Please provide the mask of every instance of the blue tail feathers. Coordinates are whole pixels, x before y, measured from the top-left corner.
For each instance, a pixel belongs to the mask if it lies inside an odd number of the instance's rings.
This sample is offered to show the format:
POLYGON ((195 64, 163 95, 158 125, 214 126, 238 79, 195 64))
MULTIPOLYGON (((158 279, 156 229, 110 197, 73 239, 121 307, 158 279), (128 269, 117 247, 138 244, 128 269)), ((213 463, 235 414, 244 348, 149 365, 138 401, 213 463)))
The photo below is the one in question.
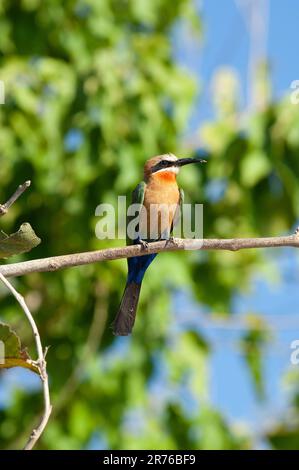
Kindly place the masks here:
POLYGON ((127 282, 129 283, 134 282, 138 284, 141 284, 145 273, 147 269, 151 263, 157 255, 156 253, 154 254, 144 255, 144 256, 128 258, 128 277, 127 282))
POLYGON ((143 255, 145 256, 129 258, 128 261, 128 274, 126 286, 120 305, 117 315, 113 324, 113 332, 115 335, 126 336, 130 334, 134 325, 138 304, 142 280, 147 269, 156 256, 156 254, 143 255))

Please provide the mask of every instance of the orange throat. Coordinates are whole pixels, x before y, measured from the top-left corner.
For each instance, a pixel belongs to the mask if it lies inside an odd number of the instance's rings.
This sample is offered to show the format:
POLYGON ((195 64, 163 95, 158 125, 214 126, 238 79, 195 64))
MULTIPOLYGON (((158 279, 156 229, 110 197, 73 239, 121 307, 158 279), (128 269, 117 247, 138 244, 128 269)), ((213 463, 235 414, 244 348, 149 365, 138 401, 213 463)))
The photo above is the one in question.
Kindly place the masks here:
POLYGON ((154 177, 156 180, 157 181, 173 183, 176 181, 176 175, 174 172, 170 171, 162 171, 155 174, 154 177))

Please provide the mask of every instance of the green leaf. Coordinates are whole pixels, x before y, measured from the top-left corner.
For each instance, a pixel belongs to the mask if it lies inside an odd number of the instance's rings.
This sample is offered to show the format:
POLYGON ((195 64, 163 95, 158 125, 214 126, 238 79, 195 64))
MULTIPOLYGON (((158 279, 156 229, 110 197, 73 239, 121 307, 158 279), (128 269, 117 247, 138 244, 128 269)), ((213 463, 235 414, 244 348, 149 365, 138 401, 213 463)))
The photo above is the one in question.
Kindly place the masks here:
POLYGON ((29 251, 35 247, 40 244, 41 240, 37 236, 32 228, 29 223, 23 223, 17 232, 11 235, 7 235, 3 232, 0 233, 0 258, 7 258, 14 255, 24 253, 29 251))
POLYGON ((269 332, 259 316, 251 315, 248 317, 249 325, 249 329, 241 340, 240 345, 250 372, 257 397, 262 400, 265 399, 265 384, 263 378, 263 349, 269 339, 269 332))
POLYGON ((271 166, 270 162, 265 153, 259 150, 254 150, 246 155, 243 159, 241 163, 241 180, 245 187, 252 187, 256 185, 261 180, 269 174, 271 170, 271 166))
POLYGON ((22 349, 21 345, 21 341, 18 335, 11 329, 9 325, 0 322, 0 369, 6 369, 14 367, 21 367, 29 369, 34 372, 39 374, 39 370, 36 364, 32 360, 28 354, 26 350, 22 349))
POLYGON ((271 430, 267 437, 268 437, 270 443, 275 450, 294 450, 298 449, 299 436, 299 432, 298 428, 292 428, 287 425, 280 425, 277 429, 271 430))

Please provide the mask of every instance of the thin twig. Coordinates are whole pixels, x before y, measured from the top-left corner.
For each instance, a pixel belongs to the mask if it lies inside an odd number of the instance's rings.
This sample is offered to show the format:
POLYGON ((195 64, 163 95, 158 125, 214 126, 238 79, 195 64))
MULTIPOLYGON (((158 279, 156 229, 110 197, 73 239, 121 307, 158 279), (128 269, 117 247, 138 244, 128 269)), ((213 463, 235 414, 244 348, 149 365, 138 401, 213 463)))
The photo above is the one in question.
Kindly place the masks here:
POLYGON ((95 263, 96 262, 128 258, 135 256, 142 256, 148 254, 173 251, 212 250, 222 250, 237 251, 243 249, 263 248, 292 247, 299 248, 299 231, 292 235, 279 237, 257 238, 214 239, 176 239, 172 242, 168 241, 161 241, 149 243, 146 249, 139 245, 133 245, 116 248, 109 248, 101 250, 57 256, 0 266, 0 273, 7 277, 15 276, 19 276, 35 272, 47 272, 56 271, 65 268, 95 263))
POLYGON ((6 203, 2 204, 0 204, 0 216, 5 215, 8 211, 9 209, 15 202, 24 192, 30 185, 31 183, 31 181, 29 180, 27 181, 21 185, 19 185, 17 189, 14 193, 8 200, 6 203))
POLYGON ((0 279, 14 296, 24 312, 30 324, 35 340, 38 355, 38 359, 37 363, 39 368, 43 389, 44 403, 44 410, 42 418, 38 427, 33 430, 23 450, 31 450, 39 439, 46 426, 50 416, 52 408, 50 401, 50 397, 48 379, 45 356, 47 352, 47 348, 44 353, 38 329, 31 313, 22 295, 18 293, 8 280, 0 272, 0 279))
MULTIPOLYGON (((84 346, 82 353, 74 369, 59 392, 59 394, 53 404, 53 410, 51 416, 52 420, 61 413, 72 397, 76 392, 81 383, 82 377, 87 366, 86 365, 90 359, 95 357, 96 351, 100 348, 102 337, 104 331, 107 318, 107 297, 106 299, 107 290, 101 282, 97 284, 95 290, 96 302, 93 317, 84 346)), ((28 435, 33 425, 31 424, 21 432, 14 441, 9 443, 7 450, 17 449, 24 438, 24 436, 28 435)))

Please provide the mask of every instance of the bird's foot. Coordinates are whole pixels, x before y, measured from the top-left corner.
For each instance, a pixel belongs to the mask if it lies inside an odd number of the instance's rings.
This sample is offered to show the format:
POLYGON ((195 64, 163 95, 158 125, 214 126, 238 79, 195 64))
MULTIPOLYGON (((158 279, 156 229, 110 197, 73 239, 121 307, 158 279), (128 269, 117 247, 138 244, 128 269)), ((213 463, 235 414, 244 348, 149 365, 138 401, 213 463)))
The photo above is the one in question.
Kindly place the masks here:
POLYGON ((177 244, 176 239, 173 236, 169 237, 166 241, 166 246, 172 245, 173 246, 177 246, 177 244))
POLYGON ((147 251, 148 250, 149 244, 147 241, 140 239, 139 238, 138 242, 141 246, 143 250, 147 251))

